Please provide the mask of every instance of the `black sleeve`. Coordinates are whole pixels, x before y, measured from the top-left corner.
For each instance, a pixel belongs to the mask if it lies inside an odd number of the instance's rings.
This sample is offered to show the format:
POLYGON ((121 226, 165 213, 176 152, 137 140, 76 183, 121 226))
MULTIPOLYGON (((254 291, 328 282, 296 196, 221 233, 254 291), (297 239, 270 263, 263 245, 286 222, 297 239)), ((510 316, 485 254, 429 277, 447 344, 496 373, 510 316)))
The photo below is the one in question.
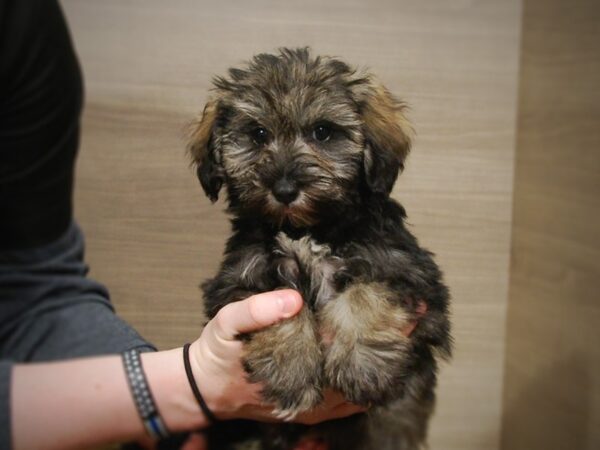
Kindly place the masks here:
POLYGON ((79 136, 79 122, 83 93, 81 73, 63 14, 56 0, 0 0, 0 250, 27 248, 49 243, 67 230, 71 219, 73 171, 79 136))

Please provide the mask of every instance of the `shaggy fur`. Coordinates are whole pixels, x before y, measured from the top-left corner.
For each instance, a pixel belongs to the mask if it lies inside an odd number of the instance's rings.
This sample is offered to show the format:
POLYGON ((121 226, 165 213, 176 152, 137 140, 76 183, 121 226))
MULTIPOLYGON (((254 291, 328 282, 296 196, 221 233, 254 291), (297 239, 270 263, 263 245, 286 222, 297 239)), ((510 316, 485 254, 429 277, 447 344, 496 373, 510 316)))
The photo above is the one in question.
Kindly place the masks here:
POLYGON ((405 210, 389 196, 409 150, 412 130, 403 113, 405 107, 369 74, 359 73, 338 59, 312 56, 307 49, 282 49, 278 55, 259 54, 244 69, 230 69, 228 77, 215 78, 214 97, 208 102, 192 136, 191 151, 203 189, 213 202, 225 187, 233 228, 218 275, 203 285, 207 315, 212 318, 222 306, 259 292, 288 287, 300 290, 307 305, 298 316, 242 338, 246 340, 244 364, 251 381, 263 383, 265 400, 275 404, 280 417, 288 419, 319 404, 325 387, 340 391, 352 402, 373 406, 369 413, 312 427, 291 424, 265 425, 242 422, 223 423, 211 430, 211 449, 291 449, 300 438, 307 435, 326 440, 330 449, 417 449, 424 445, 428 419, 433 409, 437 354, 449 358, 451 346, 447 308, 450 296, 430 252, 420 247, 404 224, 405 210), (408 339, 400 331, 417 318, 419 323, 408 339), (424 302, 428 308, 422 317, 416 309, 424 302))

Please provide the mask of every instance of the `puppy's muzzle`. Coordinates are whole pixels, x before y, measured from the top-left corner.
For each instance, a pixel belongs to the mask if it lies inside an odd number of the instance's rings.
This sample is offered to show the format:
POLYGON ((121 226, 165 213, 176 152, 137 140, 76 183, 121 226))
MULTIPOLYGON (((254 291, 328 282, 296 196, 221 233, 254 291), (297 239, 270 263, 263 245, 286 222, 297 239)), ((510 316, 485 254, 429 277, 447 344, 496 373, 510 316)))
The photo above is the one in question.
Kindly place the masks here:
POLYGON ((283 177, 276 181, 272 188, 272 192, 275 198, 280 202, 286 205, 288 205, 292 202, 298 197, 299 191, 297 184, 292 180, 287 177, 283 177))

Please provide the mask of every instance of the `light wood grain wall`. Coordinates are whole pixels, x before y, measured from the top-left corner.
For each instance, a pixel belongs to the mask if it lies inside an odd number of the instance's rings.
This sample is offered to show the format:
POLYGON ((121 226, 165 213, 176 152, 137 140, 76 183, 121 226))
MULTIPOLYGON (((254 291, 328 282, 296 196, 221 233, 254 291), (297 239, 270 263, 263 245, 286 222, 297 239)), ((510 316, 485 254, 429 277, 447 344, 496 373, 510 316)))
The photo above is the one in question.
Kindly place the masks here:
POLYGON ((65 0, 64 4, 86 77, 87 97, 76 187, 76 213, 87 235, 92 275, 108 285, 118 312, 161 348, 179 345, 198 336, 203 321, 197 283, 215 272, 229 228, 220 203, 213 207, 203 196, 185 155, 182 129, 202 109, 211 77, 261 51, 271 51, 280 46, 311 46, 316 52, 337 55, 355 64, 369 66, 395 94, 409 102, 417 134, 414 150, 393 193, 407 208, 412 229, 424 244, 436 253, 453 293, 453 318, 456 346, 454 362, 442 368, 437 412, 431 428, 431 449, 472 450, 495 449, 499 447, 510 240, 520 17, 520 0, 357 1, 353 0, 285 2, 273 0, 234 2, 169 1, 65 0))
POLYGON ((593 450, 600 448, 600 297, 598 287, 600 279, 600 3, 596 1, 524 0, 519 112, 514 207, 513 244, 507 338, 506 374, 502 448, 508 450, 593 450))

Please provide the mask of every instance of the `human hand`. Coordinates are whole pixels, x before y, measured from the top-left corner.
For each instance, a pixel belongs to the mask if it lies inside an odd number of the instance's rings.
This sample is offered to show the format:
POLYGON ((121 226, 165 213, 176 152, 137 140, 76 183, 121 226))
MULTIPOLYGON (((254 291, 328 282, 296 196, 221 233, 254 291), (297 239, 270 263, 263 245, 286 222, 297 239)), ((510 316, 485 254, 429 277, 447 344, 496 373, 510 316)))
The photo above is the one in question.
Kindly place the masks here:
MULTIPOLYGON (((302 307, 302 299, 295 290, 279 290, 253 296, 245 300, 227 305, 207 324, 200 338, 190 346, 190 361, 194 375, 204 398, 210 408, 219 419, 240 418, 271 422, 279 420, 275 417, 273 405, 264 404, 260 396, 261 385, 249 383, 241 363, 243 352, 243 343, 236 338, 239 334, 255 331, 291 317, 298 313, 302 307)), ((299 415, 294 421, 309 424, 339 418, 364 411, 364 408, 348 403, 340 394, 329 391, 324 393, 324 402, 312 411, 299 415)))
MULTIPOLYGON (((324 401, 318 407, 311 411, 299 414, 295 420, 308 425, 343 417, 364 411, 365 410, 346 401, 341 394, 327 389, 324 393, 324 401)), ((192 432, 180 450, 206 450, 208 446, 205 434, 192 432)), ((252 412, 260 414, 252 419, 267 421, 271 422, 276 420, 271 413, 273 408, 265 405, 252 412)), ((312 449, 328 449, 317 441, 309 439, 305 439, 295 447, 295 450, 312 449)))
MULTIPOLYGON (((342 395, 331 390, 324 391, 324 402, 312 411, 300 414, 297 418, 298 421, 305 424, 312 424, 327 420, 344 417, 363 411, 355 405, 349 403, 344 399, 342 395)), ((181 450, 206 450, 208 447, 206 436, 200 432, 192 432, 181 447, 181 450)), ((295 450, 314 449, 325 449, 328 447, 320 447, 318 442, 313 442, 309 439, 305 439, 299 445, 295 447, 295 450)), ((259 409, 260 413, 258 417, 251 417, 257 420, 271 421, 275 420, 271 414, 272 407, 265 406, 259 409)), ((143 446, 149 450, 155 450, 154 442, 148 442, 148 446, 143 446)))
MULTIPOLYGON (((236 337, 239 333, 254 331, 293 316, 299 312, 302 307, 302 300, 296 291, 286 290, 257 295, 243 301, 228 305, 207 325, 200 339, 192 344, 190 351, 191 362, 195 375, 201 386, 204 397, 212 411, 221 419, 234 418, 243 418, 271 422, 278 421, 273 414, 274 407, 261 401, 260 390, 262 386, 248 383, 240 361, 243 353, 242 344, 236 337)), ((342 394, 331 390, 325 390, 323 403, 313 410, 298 415, 295 420, 306 425, 348 416, 365 410, 346 401, 342 394)), ((203 450, 207 448, 204 434, 192 433, 181 450, 203 450)), ((403 335, 408 336, 413 332, 417 324, 416 318, 400 331, 403 335)), ((419 300, 416 312, 418 318, 427 311, 426 304, 419 300)), ((309 439, 302 444, 307 448, 322 448, 309 439)))

